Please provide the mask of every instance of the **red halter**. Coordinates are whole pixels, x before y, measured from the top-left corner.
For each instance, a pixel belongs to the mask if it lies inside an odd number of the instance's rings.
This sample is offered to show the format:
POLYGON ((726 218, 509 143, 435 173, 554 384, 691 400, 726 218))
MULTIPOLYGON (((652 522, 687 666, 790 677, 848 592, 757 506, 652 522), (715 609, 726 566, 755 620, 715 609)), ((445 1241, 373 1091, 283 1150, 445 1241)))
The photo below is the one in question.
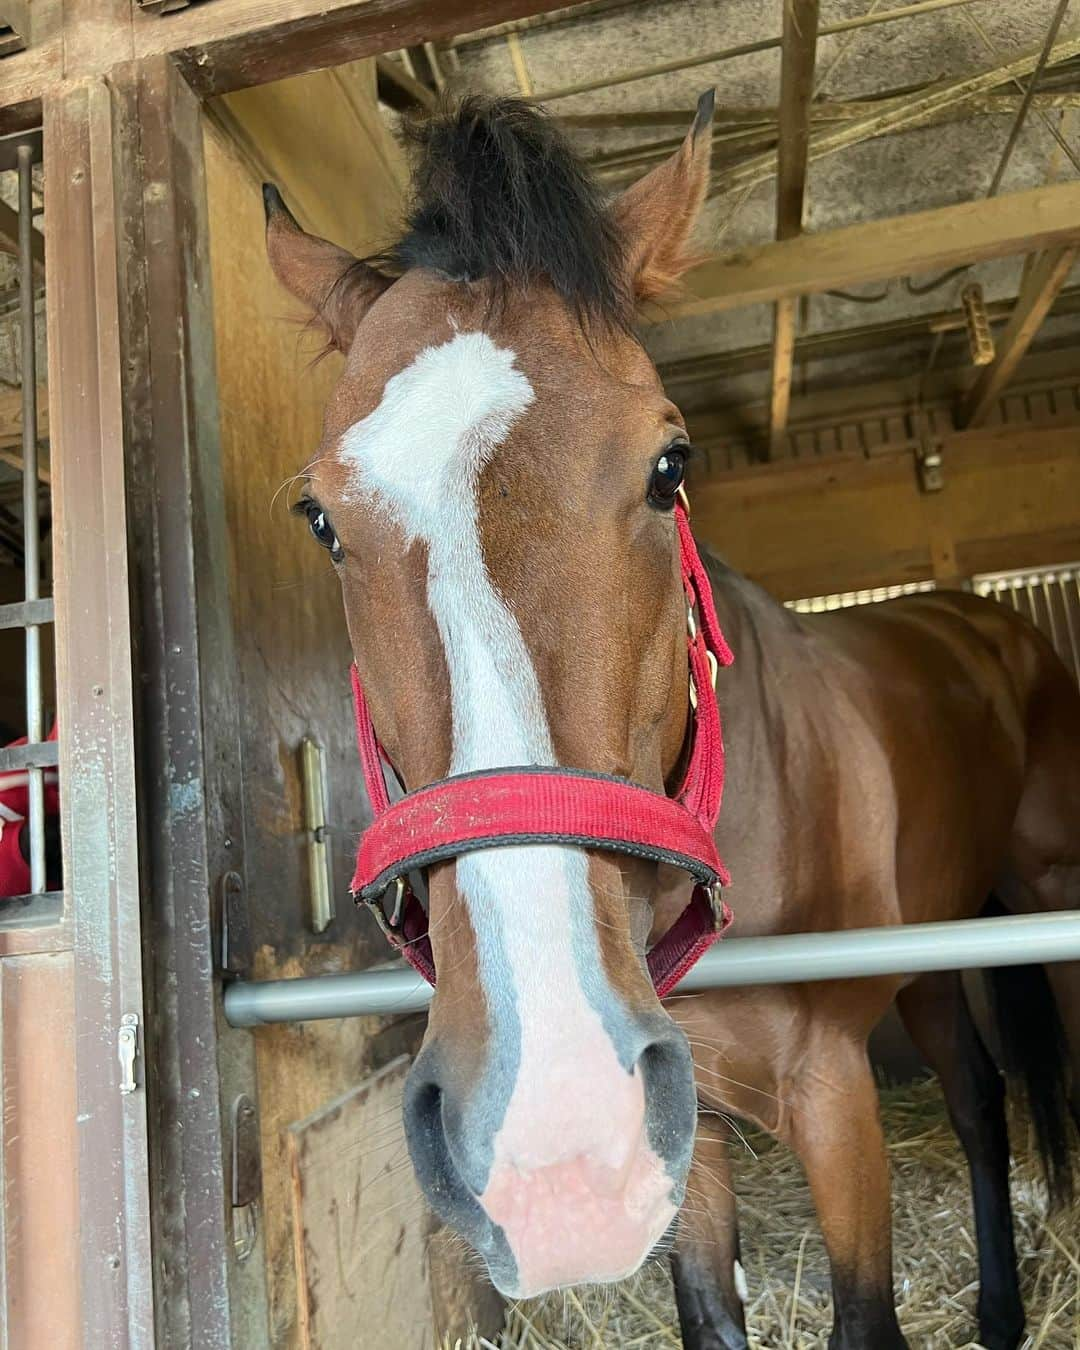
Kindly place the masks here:
POLYGON ((711 587, 692 536, 683 503, 675 505, 683 582, 688 605, 688 654, 692 719, 687 768, 674 799, 624 779, 552 766, 522 766, 456 775, 416 790, 391 805, 380 761, 390 762, 379 744, 355 666, 352 672, 358 747, 374 818, 360 842, 351 890, 356 902, 368 904, 393 947, 433 986, 436 978, 427 914, 408 883, 408 873, 480 848, 548 843, 621 853, 681 866, 696 882, 687 908, 647 955, 649 974, 660 998, 667 994, 727 928, 733 915, 719 893, 730 880, 717 852, 712 833, 720 810, 724 776, 724 756, 715 686, 717 668, 734 660, 718 623, 711 587), (389 911, 382 902, 388 891, 393 894, 389 911))

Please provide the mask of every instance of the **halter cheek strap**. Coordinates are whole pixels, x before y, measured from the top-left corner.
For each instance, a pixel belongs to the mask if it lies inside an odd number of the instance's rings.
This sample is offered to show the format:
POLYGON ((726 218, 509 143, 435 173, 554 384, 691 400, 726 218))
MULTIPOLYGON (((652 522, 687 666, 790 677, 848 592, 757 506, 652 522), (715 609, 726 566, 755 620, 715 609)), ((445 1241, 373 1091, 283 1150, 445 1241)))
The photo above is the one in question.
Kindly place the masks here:
POLYGON ((555 766, 519 766, 453 776, 414 791, 391 805, 382 771, 385 753, 380 746, 355 665, 352 674, 358 748, 374 820, 360 841, 351 891, 356 901, 370 907, 388 940, 431 985, 437 981, 426 912, 409 885, 408 872, 451 860, 476 849, 542 844, 580 847, 668 863, 685 869, 695 882, 689 905, 647 955, 649 974, 660 998, 669 992, 731 923, 732 915, 720 892, 730 879, 716 851, 713 833, 720 808, 724 778, 724 755, 715 685, 717 669, 733 661, 716 616, 711 586, 692 536, 683 503, 675 507, 684 588, 687 599, 691 718, 687 763, 682 783, 672 798, 624 779, 555 766))

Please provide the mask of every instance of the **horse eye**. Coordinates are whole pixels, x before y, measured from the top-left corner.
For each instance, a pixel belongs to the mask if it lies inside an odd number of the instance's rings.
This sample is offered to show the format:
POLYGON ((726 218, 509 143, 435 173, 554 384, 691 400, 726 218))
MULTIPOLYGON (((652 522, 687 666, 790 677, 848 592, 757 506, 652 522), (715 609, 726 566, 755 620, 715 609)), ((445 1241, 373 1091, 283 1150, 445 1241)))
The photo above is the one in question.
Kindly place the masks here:
POLYGON ((330 552, 334 561, 339 561, 344 554, 327 513, 313 501, 307 509, 307 516, 311 532, 316 541, 330 552))
POLYGON ((671 509, 675 502, 678 491, 684 480, 687 456, 685 447, 672 446, 661 454, 653 468, 650 478, 648 496, 649 503, 661 509, 671 509))

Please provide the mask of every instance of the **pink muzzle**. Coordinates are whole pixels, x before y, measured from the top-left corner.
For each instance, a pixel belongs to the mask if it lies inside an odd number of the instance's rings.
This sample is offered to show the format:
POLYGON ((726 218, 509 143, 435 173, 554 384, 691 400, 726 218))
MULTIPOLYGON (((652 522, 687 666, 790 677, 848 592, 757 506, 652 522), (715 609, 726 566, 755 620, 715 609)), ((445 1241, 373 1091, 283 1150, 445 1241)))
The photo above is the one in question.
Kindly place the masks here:
POLYGON ((437 980, 426 913, 408 883, 408 873, 479 849, 547 843, 622 854, 672 864, 686 870, 696 883, 686 909, 647 955, 648 970, 659 998, 670 992, 731 923, 732 915, 720 892, 730 880, 716 849, 713 833, 720 809, 724 778, 724 754, 715 684, 717 667, 730 665, 734 659, 718 623, 710 584, 681 503, 675 507, 684 588, 688 605, 688 657, 691 697, 690 741, 683 783, 672 798, 624 779, 553 766, 522 766, 457 775, 416 790, 391 805, 381 766, 389 761, 378 740, 355 665, 352 674, 359 753, 374 820, 361 839, 351 889, 355 900, 370 907, 391 944, 433 986, 437 980))

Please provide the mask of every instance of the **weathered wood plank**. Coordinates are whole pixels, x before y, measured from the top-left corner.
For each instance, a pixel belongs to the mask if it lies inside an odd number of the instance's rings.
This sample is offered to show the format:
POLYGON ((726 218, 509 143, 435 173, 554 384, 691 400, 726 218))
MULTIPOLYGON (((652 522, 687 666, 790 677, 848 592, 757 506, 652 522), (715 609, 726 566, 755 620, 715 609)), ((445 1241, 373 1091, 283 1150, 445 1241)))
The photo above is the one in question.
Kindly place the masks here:
POLYGON ((404 1056, 287 1132, 292 1179, 292 1212, 296 1262, 300 1289, 299 1319, 300 1343, 307 1350, 350 1350, 373 1339, 386 1346, 421 1346, 431 1335, 431 1312, 425 1248, 431 1223, 408 1157, 402 1128, 392 1127, 401 1118, 402 1094, 410 1060, 404 1056))
POLYGON ((216 94, 407 47, 425 41, 466 33, 495 23, 537 14, 548 8, 547 0, 229 0, 228 4, 194 5, 165 17, 137 14, 133 23, 136 56, 173 52, 193 88, 202 95, 216 94))
POLYGON ((1026 252, 1080 241, 1080 183, 1070 182, 997 197, 991 200, 966 203, 856 225, 743 250, 709 260, 687 275, 684 296, 656 310, 654 321, 721 312, 747 305, 852 286, 905 274, 942 269, 968 262, 1026 252))

